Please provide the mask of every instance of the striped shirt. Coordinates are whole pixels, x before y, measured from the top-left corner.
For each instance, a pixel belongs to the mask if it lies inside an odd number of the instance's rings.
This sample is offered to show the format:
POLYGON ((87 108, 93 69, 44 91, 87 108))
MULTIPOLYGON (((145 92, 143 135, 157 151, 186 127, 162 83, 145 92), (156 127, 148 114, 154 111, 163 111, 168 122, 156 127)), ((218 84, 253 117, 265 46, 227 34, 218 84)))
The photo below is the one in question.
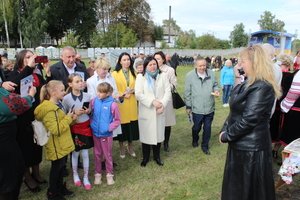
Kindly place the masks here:
MULTIPOLYGON (((290 88, 286 97, 282 100, 281 105, 281 110, 286 113, 292 108, 295 102, 300 96, 300 73, 298 72, 297 72, 294 77, 292 83, 291 87, 290 88)), ((300 112, 300 109, 299 110, 300 112)))

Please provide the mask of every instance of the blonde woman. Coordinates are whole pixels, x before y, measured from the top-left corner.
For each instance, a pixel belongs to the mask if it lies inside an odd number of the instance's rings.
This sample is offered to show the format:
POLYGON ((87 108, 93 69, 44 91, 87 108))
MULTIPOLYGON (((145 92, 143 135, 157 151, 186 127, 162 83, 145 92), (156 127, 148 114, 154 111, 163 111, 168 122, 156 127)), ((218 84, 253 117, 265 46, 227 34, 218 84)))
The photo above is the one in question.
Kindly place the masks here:
POLYGON ((275 192, 272 165, 271 140, 269 128, 269 122, 274 99, 280 96, 280 89, 275 80, 272 62, 260 45, 256 45, 245 49, 240 53, 241 65, 247 78, 245 82, 235 87, 232 93, 229 104, 230 108, 230 113, 221 131, 219 139, 221 143, 228 143, 228 148, 223 180, 222 195, 221 200, 259 199, 262 200, 276 199, 275 192))

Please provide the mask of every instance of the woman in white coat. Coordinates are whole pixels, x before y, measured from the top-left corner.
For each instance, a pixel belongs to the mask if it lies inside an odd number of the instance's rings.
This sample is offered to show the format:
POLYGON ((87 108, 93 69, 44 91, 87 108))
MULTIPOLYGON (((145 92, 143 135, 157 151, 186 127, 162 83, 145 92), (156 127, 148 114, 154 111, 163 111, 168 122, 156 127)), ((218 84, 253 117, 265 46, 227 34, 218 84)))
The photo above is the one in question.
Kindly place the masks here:
POLYGON ((143 159, 141 163, 141 167, 145 167, 149 161, 150 153, 150 149, 152 145, 153 151, 153 155, 154 159, 158 165, 162 166, 163 164, 160 158, 160 144, 164 141, 165 119, 165 109, 167 105, 171 98, 170 84, 165 74, 160 72, 157 62, 154 57, 150 56, 145 59, 143 66, 144 66, 144 73, 137 76, 135 87, 135 96, 139 102, 138 111, 139 135, 142 146, 143 159))
MULTIPOLYGON (((171 126, 174 126, 176 123, 175 111, 173 107, 173 102, 171 98, 171 101, 169 101, 165 109, 165 114, 166 118, 165 125, 165 134, 164 132, 165 137, 164 144, 163 142, 164 147, 164 151, 168 152, 169 150, 169 142, 171 131, 171 126)), ((171 67, 166 64, 166 59, 165 54, 161 51, 159 51, 154 54, 154 58, 157 60, 159 68, 162 73, 166 74, 168 80, 170 84, 170 88, 176 87, 177 83, 177 79, 175 74, 175 70, 171 67)))

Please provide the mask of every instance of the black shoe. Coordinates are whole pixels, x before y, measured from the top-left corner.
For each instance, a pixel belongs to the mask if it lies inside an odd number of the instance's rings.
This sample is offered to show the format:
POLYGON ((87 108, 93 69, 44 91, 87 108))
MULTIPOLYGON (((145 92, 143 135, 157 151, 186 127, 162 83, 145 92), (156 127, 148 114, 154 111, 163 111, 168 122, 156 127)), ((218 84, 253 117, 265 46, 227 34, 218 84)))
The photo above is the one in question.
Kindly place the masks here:
POLYGON ((50 200, 66 200, 66 198, 64 198, 64 196, 59 193, 55 193, 47 192, 47 199, 50 200))
POLYGON ((206 155, 210 155, 210 151, 208 149, 204 149, 202 150, 206 155))
POLYGON ((68 189, 67 190, 66 183, 64 183, 64 184, 60 192, 61 192, 62 195, 65 196, 71 197, 74 196, 74 192, 73 192, 68 189))
POLYGON ((140 167, 145 167, 147 165, 148 161, 147 160, 143 160, 140 165, 142 166, 140 167))
POLYGON ((156 161, 157 165, 162 166, 164 165, 163 161, 160 160, 162 159, 153 159, 156 161))
POLYGON ((44 179, 39 180, 32 175, 31 175, 34 180, 39 184, 44 184, 48 182, 44 179))
POLYGON ((24 183, 27 187, 32 193, 36 193, 41 191, 41 189, 37 184, 37 186, 33 188, 32 189, 26 181, 25 179, 24 182, 24 183))
POLYGON ((195 148, 199 146, 198 142, 192 142, 192 146, 195 148))
POLYGON ((164 143, 164 150, 165 152, 169 152, 169 145, 166 143, 164 143))

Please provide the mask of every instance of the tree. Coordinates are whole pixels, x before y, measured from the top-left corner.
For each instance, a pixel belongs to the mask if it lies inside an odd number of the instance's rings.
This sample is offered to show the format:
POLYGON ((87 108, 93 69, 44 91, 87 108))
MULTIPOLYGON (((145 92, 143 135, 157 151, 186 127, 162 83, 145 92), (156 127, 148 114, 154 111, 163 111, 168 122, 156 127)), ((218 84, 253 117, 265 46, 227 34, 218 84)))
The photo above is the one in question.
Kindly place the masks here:
POLYGON ((261 15, 261 19, 259 20, 258 21, 258 25, 259 25, 261 30, 270 30, 274 31, 283 32, 284 30, 285 23, 284 22, 280 20, 275 18, 276 16, 271 13, 270 11, 264 11, 263 15, 261 15))
POLYGON ((181 32, 181 28, 177 25, 176 20, 175 21, 172 17, 170 21, 169 19, 163 20, 163 26, 164 28, 168 28, 170 24, 170 26, 171 30, 172 29, 177 33, 181 32))
POLYGON ((39 46, 43 38, 44 38, 47 27, 48 26, 46 13, 47 13, 45 6, 45 0, 35 0, 27 1, 29 0, 22 2, 24 3, 23 8, 23 12, 21 20, 24 43, 25 47, 35 47, 39 46))
POLYGON ((7 47, 10 47, 10 41, 9 34, 8 23, 10 23, 12 21, 14 13, 13 15, 12 2, 12 0, 2 0, 2 4, 0 5, 0 9, 2 12, 2 14, 4 22, 6 37, 7 43, 7 47))
POLYGON ((242 23, 238 24, 237 23, 234 27, 234 29, 230 34, 230 41, 232 45, 232 47, 236 48, 237 47, 242 47, 247 46, 248 42, 248 38, 249 38, 244 29, 244 24, 242 23))
POLYGON ((137 37, 133 30, 129 28, 128 28, 122 23, 117 23, 119 24, 114 24, 110 25, 105 33, 101 32, 97 33, 95 32, 91 38, 91 46, 94 47, 134 47, 137 41, 137 37))
POLYGON ((112 10, 112 18, 111 22, 115 24, 116 23, 122 23, 128 28, 132 29, 137 35, 138 39, 142 42, 146 40, 149 35, 152 35, 153 31, 154 30, 150 28, 150 15, 151 9, 149 4, 144 0, 121 0, 123 1, 118 0, 116 5, 112 10))
POLYGON ((295 55, 296 53, 296 52, 300 50, 300 40, 299 39, 295 39, 294 41, 293 39, 292 46, 292 51, 295 55))
POLYGON ((218 47, 218 43, 217 40, 214 35, 208 33, 203 35, 198 38, 197 39, 197 49, 215 49, 218 47))
POLYGON ((157 25, 153 25, 155 26, 153 27, 154 29, 154 33, 153 38, 154 42, 156 40, 163 40, 163 30, 162 26, 157 25))
POLYGON ((73 2, 74 13, 75 12, 76 13, 76 17, 74 19, 73 23, 71 23, 71 29, 74 30, 75 35, 79 36, 78 38, 81 45, 86 47, 90 47, 90 39, 92 35, 92 34, 96 29, 97 22, 96 17, 96 13, 94 8, 96 7, 96 0, 84 0, 80 1, 77 1, 73 2))
POLYGON ((179 48, 188 48, 195 49, 197 47, 196 40, 196 36, 195 31, 191 30, 187 31, 185 31, 180 33, 178 36, 178 37, 176 41, 176 47, 179 48))

